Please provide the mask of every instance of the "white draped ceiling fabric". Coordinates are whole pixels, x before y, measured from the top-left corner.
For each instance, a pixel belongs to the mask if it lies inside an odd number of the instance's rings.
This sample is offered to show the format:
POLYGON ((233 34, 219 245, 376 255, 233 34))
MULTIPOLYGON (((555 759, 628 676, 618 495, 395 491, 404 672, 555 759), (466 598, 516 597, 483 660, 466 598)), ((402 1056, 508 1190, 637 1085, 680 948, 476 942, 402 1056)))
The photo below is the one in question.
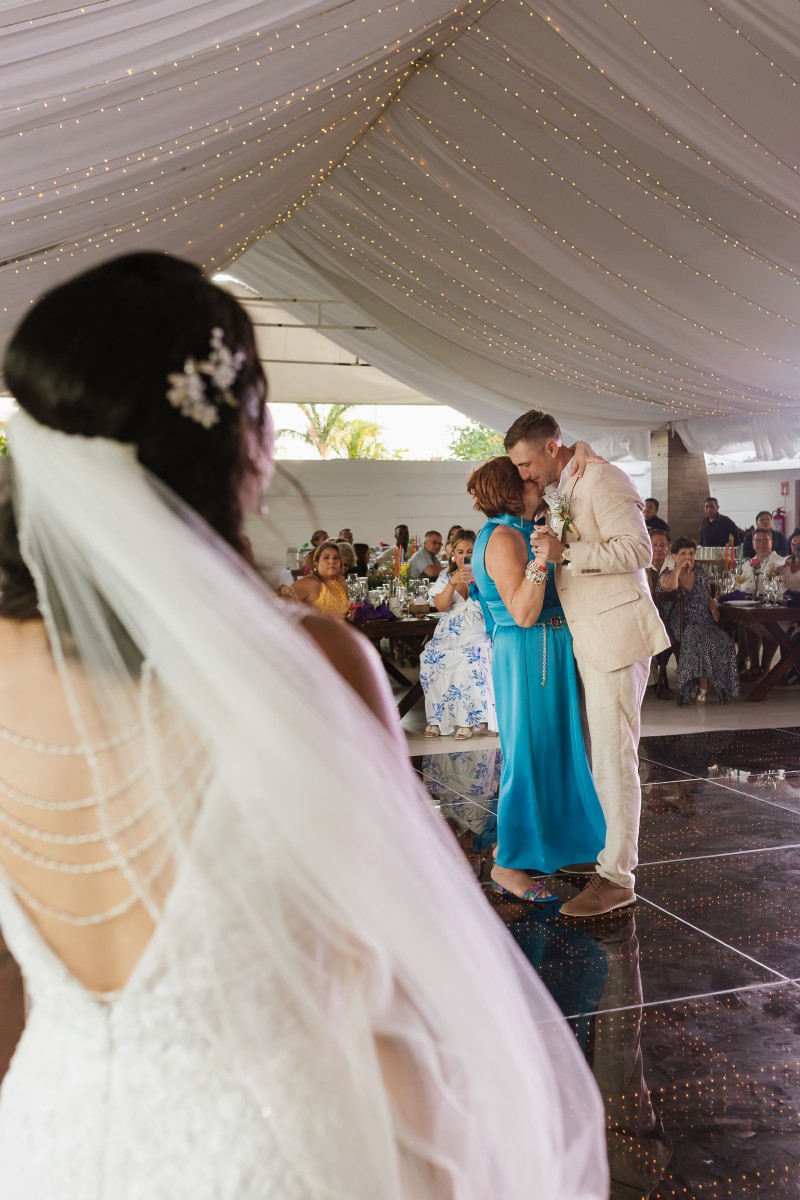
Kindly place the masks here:
POLYGON ((113 254, 144 247, 168 249, 232 274, 264 297, 297 301, 338 300, 362 326, 336 340, 405 383, 499 428, 533 404, 556 412, 569 432, 604 433, 607 447, 642 455, 649 430, 673 424, 691 450, 722 451, 754 442, 761 458, 800 455, 800 225, 798 218, 800 7, 795 0, 501 0, 314 3, 310 0, 108 0, 78 7, 37 0, 3 5, 0 56, 2 318, 4 335, 31 299, 73 271, 113 254))

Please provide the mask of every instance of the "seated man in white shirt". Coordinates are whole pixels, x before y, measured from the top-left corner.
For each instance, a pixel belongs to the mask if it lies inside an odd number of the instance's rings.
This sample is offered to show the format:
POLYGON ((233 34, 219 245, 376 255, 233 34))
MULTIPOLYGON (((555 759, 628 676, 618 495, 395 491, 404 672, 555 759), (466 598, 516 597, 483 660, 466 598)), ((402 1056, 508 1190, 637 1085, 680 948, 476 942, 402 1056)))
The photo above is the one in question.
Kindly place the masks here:
MULTIPOLYGON (((760 572, 760 580, 763 580, 767 572, 773 570, 779 571, 787 559, 775 553, 772 547, 773 541, 771 530, 757 528, 753 534, 754 558, 743 562, 742 571, 744 582, 736 586, 751 597, 754 593, 756 569, 760 572)), ((750 629, 743 630, 745 649, 745 658, 750 660, 740 678, 747 680, 759 678, 768 671, 776 648, 771 639, 764 639, 750 629)))
POLYGON ((745 577, 745 582, 740 585, 741 590, 749 595, 753 595, 755 574, 755 569, 760 571, 762 580, 767 572, 771 570, 779 570, 786 560, 784 556, 778 555, 773 549, 773 538, 771 530, 756 529, 753 534, 753 541, 754 557, 749 560, 744 560, 742 571, 745 577))
POLYGON ((440 531, 431 530, 426 533, 423 540, 423 546, 409 559, 409 579, 416 579, 426 578, 434 581, 445 567, 438 560, 437 556, 441 550, 443 541, 440 531))

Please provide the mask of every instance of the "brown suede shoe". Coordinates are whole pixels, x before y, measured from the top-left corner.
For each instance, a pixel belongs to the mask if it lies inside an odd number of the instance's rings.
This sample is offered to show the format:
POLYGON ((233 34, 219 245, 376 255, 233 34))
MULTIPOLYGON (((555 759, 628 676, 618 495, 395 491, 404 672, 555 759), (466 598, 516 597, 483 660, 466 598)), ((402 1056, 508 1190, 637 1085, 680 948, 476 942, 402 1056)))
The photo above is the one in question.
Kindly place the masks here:
POLYGON ((569 917, 588 918, 598 916, 634 904, 636 899, 633 889, 618 886, 595 873, 583 890, 573 899, 561 906, 560 913, 569 917))
POLYGON ((596 870, 596 862, 586 862, 569 864, 558 868, 558 874, 569 876, 590 876, 595 874, 596 870))

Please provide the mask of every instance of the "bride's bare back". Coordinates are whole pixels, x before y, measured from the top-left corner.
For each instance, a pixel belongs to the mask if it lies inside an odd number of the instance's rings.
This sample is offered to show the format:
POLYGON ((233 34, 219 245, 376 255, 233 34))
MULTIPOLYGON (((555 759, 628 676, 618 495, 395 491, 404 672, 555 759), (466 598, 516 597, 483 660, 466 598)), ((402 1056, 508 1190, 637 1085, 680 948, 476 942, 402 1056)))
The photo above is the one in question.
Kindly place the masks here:
POLYGON ((189 826, 198 801, 197 788, 202 768, 202 753, 196 745, 185 762, 186 744, 160 712, 149 731, 135 712, 127 728, 115 730, 96 708, 80 668, 69 672, 88 739, 76 727, 62 682, 51 657, 43 622, 0 620, 0 862, 20 903, 66 967, 91 991, 106 992, 123 988, 152 934, 157 915, 173 877, 173 858, 167 835, 189 826), (153 751, 163 769, 165 755, 171 760, 165 774, 172 786, 154 795, 153 751), (147 881, 147 903, 136 893, 139 881, 147 881))

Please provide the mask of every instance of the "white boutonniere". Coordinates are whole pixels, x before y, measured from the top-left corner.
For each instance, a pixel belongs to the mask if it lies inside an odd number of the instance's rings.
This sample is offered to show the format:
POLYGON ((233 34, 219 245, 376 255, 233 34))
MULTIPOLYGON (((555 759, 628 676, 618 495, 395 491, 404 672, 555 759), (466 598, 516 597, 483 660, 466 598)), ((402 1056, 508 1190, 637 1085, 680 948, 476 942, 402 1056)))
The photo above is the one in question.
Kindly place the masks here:
POLYGON ((570 502, 562 492, 549 495, 545 490, 544 498, 550 510, 551 523, 554 528, 562 537, 570 532, 575 539, 580 541, 580 534, 570 512, 570 502))

